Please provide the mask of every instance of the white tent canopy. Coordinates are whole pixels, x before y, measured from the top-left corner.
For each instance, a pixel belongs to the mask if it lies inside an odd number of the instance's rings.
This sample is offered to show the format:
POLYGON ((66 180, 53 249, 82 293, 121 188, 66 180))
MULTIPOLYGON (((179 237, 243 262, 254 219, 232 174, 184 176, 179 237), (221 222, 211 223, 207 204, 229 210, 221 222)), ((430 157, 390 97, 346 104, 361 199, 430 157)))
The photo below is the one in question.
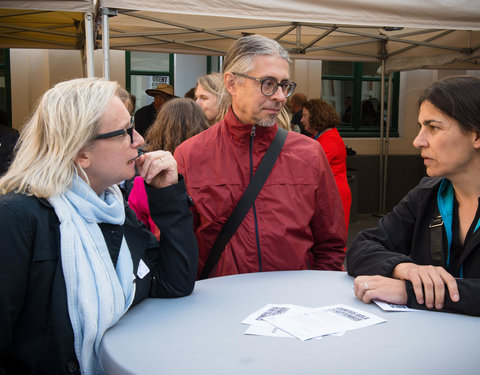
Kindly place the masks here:
POLYGON ((480 52, 480 2, 460 0, 433 0, 425 3, 409 0, 360 0, 328 0, 320 2, 316 0, 265 0, 260 3, 256 0, 206 0, 202 2, 191 0, 162 1, 158 0, 99 0, 99 7, 118 10, 118 15, 109 19, 110 49, 121 49, 178 53, 224 55, 233 41, 249 33, 258 33, 278 40, 290 53, 293 58, 332 60, 379 61, 386 60, 386 71, 424 68, 457 68, 475 69, 480 52))
POLYGON ((266 0, 259 2, 255 0, 171 0, 0 0, 0 48, 46 48, 83 49, 86 43, 98 43, 91 48, 101 47, 98 35, 103 20, 96 13, 97 5, 106 13, 118 15, 104 20, 103 33, 109 36, 103 39, 103 47, 114 49, 176 53, 224 55, 233 41, 248 33, 257 33, 277 39, 290 53, 293 58, 354 61, 385 61, 386 72, 422 68, 476 69, 480 51, 480 2, 468 0, 433 0, 426 2, 410 0, 266 0), (84 26, 86 13, 92 15, 92 30, 84 26))

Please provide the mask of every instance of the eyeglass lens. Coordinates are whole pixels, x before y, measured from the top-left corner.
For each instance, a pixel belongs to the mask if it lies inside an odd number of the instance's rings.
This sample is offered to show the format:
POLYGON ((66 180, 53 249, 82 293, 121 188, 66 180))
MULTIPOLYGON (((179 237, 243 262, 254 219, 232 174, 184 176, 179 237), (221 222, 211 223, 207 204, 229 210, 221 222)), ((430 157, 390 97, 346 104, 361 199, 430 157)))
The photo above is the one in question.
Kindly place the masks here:
POLYGON ((289 81, 278 84, 276 80, 268 78, 262 81, 261 89, 263 94, 267 96, 269 96, 273 95, 276 91, 278 87, 281 87, 283 94, 287 97, 292 93, 295 87, 293 83, 289 81))

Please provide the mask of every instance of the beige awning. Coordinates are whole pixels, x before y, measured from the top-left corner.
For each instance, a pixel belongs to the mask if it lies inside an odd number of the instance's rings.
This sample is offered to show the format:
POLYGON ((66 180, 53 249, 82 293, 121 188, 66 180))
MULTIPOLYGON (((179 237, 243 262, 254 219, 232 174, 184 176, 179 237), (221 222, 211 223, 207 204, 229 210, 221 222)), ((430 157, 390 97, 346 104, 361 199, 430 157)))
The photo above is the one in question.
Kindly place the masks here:
MULTIPOLYGON (((413 57, 422 56, 422 67, 438 66, 439 56, 455 55, 455 67, 477 68, 477 58, 480 45, 480 2, 460 0, 434 0, 427 2, 419 2, 415 0, 348 0, 299 0, 265 0, 260 2, 256 0, 178 0, 172 1, 148 0, 100 0, 99 7, 118 9, 118 15, 110 18, 110 48, 116 49, 178 53, 224 55, 233 41, 249 33, 256 33, 275 38, 288 49, 293 58, 358 61, 379 61, 385 57, 387 70, 415 69, 415 65, 401 63, 413 57), (395 65, 388 64, 390 58, 395 65)), ((448 68, 451 64, 448 57, 443 67, 448 68)))
POLYGON ((47 1, 33 0, 25 1, 21 0, 7 1, 0 0, 0 48, 19 48, 80 49, 84 47, 85 40, 84 21, 84 13, 95 12, 96 0, 54 0, 47 1))

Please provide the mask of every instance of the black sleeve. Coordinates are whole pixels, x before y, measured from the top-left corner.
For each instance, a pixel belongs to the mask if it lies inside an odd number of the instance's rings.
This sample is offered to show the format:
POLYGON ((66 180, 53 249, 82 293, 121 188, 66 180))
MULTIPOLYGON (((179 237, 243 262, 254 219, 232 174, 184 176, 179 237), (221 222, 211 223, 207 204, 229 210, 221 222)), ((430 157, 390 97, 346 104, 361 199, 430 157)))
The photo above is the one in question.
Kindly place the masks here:
POLYGON ((412 191, 397 205, 391 213, 380 219, 377 227, 365 230, 359 233, 348 250, 346 256, 346 262, 348 274, 352 276, 367 275, 378 275, 390 277, 396 265, 405 262, 414 262, 410 256, 410 251, 412 247, 412 243, 413 235, 416 223, 415 191, 412 191))
POLYGON ((188 198, 183 177, 179 174, 179 183, 158 190, 145 183, 147 193, 151 217, 160 230, 160 237, 159 248, 155 251, 150 253, 150 258, 155 260, 156 267, 153 271, 154 277, 150 293, 151 297, 173 297, 189 295, 193 290, 196 277, 198 262, 198 250, 197 243, 193 228, 193 221, 188 202, 188 198))
MULTIPOLYGON (((426 310, 473 315, 476 316, 480 316, 480 279, 475 279, 470 278, 466 279, 456 279, 458 288, 459 289, 460 299, 458 302, 453 302, 450 298, 450 294, 445 293, 444 308, 440 310, 436 310, 435 308, 429 309, 423 304, 419 304, 417 303, 412 283, 407 280, 406 285, 407 293, 408 297, 407 302, 407 306, 412 308, 426 310)), ((446 285, 444 289, 447 289, 446 285)))
POLYGON ((26 292, 31 254, 31 247, 32 239, 29 230, 33 225, 28 215, 21 217, 6 205, 0 203, 0 241, 1 245, 0 254, 0 375, 5 369, 6 363, 11 356, 11 352, 13 343, 13 335, 17 319, 22 309, 26 292))

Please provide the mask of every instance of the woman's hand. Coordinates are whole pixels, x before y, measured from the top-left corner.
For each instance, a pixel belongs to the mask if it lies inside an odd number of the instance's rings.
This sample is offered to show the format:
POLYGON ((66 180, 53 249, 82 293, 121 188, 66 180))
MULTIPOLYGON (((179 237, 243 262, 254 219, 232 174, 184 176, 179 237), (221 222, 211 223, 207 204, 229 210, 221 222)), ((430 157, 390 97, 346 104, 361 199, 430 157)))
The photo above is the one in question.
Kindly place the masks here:
POLYGON ((445 285, 446 285, 451 299, 454 303, 459 301, 459 293, 457 284, 455 278, 442 267, 430 266, 423 266, 412 263, 400 263, 393 270, 392 275, 395 279, 408 280, 412 283, 417 302, 422 305, 425 301, 426 308, 431 308, 442 309, 444 305, 445 291, 445 285))
POLYGON ((143 154, 136 159, 135 162, 140 175, 144 180, 148 184, 155 188, 161 188, 176 184, 178 180, 177 163, 170 152, 161 150, 143 154))
POLYGON ((354 281, 354 292, 358 299, 362 300, 365 303, 370 303, 374 298, 389 303, 403 305, 407 303, 407 293, 405 283, 405 281, 395 279, 381 276, 358 276, 354 281))

